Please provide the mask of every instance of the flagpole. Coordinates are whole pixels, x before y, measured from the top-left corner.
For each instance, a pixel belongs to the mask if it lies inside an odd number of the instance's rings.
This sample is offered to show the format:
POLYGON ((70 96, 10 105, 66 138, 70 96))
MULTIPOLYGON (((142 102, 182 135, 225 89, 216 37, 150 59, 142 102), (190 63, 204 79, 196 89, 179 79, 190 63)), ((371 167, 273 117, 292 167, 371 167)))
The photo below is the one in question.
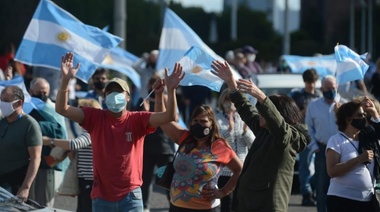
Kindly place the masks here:
MULTIPOLYGON (((368 41, 367 46, 368 44, 367 50, 369 53, 373 55, 373 22, 373 0, 368 0, 368 36, 367 34, 368 38, 367 39, 368 41)), ((363 51, 362 53, 364 53, 363 51)))
POLYGON ((237 0, 232 0, 231 7, 231 30, 230 34, 231 38, 232 41, 236 41, 237 39, 237 0))
POLYGON ((290 37, 289 33, 288 18, 289 9, 288 6, 288 0, 285 0, 284 15, 284 29, 283 52, 284 55, 289 55, 290 53, 290 37))
POLYGON ((366 50, 365 40, 366 38, 365 34, 366 28, 366 2, 365 4, 364 0, 361 0, 361 50, 360 48, 361 53, 364 53, 366 50))
POLYGON ((355 6, 354 1, 356 0, 350 0, 350 25, 349 29, 350 33, 349 42, 350 48, 355 48, 355 35, 354 31, 355 23, 355 6))
POLYGON ((120 44, 120 48, 121 47, 124 49, 126 49, 126 1, 128 0, 114 0, 114 34, 124 39, 120 44))

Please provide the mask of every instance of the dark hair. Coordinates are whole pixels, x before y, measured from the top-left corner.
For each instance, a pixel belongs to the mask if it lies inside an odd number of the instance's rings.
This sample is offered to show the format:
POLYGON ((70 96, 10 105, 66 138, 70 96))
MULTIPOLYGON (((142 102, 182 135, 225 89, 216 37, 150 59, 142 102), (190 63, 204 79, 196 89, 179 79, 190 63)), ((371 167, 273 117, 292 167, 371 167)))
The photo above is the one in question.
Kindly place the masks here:
POLYGON ((347 125, 347 119, 352 117, 357 110, 361 107, 361 103, 358 101, 351 101, 340 106, 336 113, 336 121, 339 131, 343 131, 346 129, 347 125))
POLYGON ((276 108, 280 113, 287 123, 291 125, 294 125, 302 123, 303 118, 299 109, 294 100, 288 96, 284 94, 281 94, 277 95, 272 95, 268 98, 272 101, 276 108))
POLYGON ((314 68, 310 68, 310 69, 305 70, 302 75, 304 83, 305 82, 312 83, 317 81, 319 77, 318 73, 317 72, 314 68))
POLYGON ((105 74, 107 77, 108 79, 108 71, 106 69, 102 68, 97 68, 99 69, 96 69, 92 76, 93 79, 96 75, 101 75, 105 74))
MULTIPOLYGON (((193 112, 190 120, 192 120, 197 116, 203 113, 205 113, 208 118, 212 122, 211 127, 212 128, 210 132, 211 136, 208 138, 207 143, 210 147, 211 146, 213 141, 220 139, 229 147, 229 144, 220 136, 217 121, 215 117, 214 113, 211 107, 206 105, 200 105, 195 108, 193 112)), ((195 137, 190 133, 189 133, 188 137, 184 139, 184 143, 183 144, 193 143, 195 144, 195 137)), ((185 153, 189 153, 195 146, 195 145, 190 145, 189 147, 185 148, 185 153)))
POLYGON ((14 96, 14 100, 18 100, 18 99, 22 100, 23 103, 24 101, 24 94, 21 88, 20 88, 16 86, 9 86, 5 88, 4 88, 2 92, 0 93, 2 94, 6 92, 10 93, 14 96))

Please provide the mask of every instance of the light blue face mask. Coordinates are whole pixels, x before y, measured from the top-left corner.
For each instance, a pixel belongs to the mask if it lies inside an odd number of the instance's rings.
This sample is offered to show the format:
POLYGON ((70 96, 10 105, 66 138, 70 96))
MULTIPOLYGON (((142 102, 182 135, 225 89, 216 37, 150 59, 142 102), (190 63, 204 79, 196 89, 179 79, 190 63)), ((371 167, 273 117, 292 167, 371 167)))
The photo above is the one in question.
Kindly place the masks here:
POLYGON ((123 93, 113 92, 106 96, 106 105, 108 109, 114 113, 118 113, 120 112, 126 107, 127 103, 125 97, 125 96, 123 93))

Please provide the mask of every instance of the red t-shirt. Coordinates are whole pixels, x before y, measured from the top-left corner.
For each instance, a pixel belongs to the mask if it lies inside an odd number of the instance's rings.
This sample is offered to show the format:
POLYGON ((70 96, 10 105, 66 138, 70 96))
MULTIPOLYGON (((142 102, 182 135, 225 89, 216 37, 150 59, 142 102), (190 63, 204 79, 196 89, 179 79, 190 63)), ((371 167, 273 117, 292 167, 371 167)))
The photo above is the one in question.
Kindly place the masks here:
POLYGON ((84 107, 82 108, 85 118, 82 127, 90 133, 92 142, 93 158, 94 182, 91 195, 91 199, 100 198, 109 201, 118 201, 125 197, 132 190, 142 185, 143 149, 143 145, 144 137, 148 134, 154 132, 155 128, 149 128, 148 124, 151 112, 131 112, 127 111, 125 115, 119 118, 115 118, 110 115, 111 111, 92 108, 84 107))

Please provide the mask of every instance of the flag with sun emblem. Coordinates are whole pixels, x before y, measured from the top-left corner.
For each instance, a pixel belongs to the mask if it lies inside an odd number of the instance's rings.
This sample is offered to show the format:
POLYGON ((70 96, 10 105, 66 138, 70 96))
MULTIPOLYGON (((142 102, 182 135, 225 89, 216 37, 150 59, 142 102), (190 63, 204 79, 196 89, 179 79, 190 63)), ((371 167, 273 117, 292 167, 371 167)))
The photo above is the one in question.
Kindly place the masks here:
POLYGON ((15 58, 16 60, 29 65, 47 67, 60 70, 61 58, 66 52, 72 52, 75 54, 74 61, 74 65, 81 62, 81 66, 76 76, 83 81, 87 82, 98 66, 104 59, 109 50, 120 43, 122 39, 98 28, 84 24, 72 15, 49 0, 41 0, 24 35, 23 39, 17 51, 15 58))
POLYGON ((186 73, 184 79, 180 83, 180 85, 185 86, 189 86, 198 85, 205 86, 217 92, 219 92, 223 83, 223 80, 211 73, 212 68, 211 65, 215 59, 208 54, 200 48, 196 46, 192 46, 185 54, 183 58, 178 61, 182 66, 185 73, 186 73))

